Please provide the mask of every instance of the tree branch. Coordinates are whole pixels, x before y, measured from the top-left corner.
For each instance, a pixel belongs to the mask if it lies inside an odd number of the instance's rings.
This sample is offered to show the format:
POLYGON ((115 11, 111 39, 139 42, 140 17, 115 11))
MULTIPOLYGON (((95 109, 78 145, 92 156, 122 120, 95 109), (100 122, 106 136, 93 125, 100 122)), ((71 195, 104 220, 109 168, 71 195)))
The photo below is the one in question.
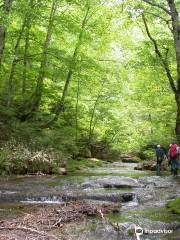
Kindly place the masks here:
POLYGON ((141 0, 144 2, 148 4, 156 7, 164 11, 168 14, 170 15, 170 11, 161 5, 157 3, 153 2, 149 0, 141 0))
POLYGON ((151 12, 145 11, 143 12, 154 16, 160 19, 167 24, 168 27, 171 32, 172 33, 173 33, 173 29, 170 27, 171 19, 167 19, 157 14, 151 12))
POLYGON ((171 74, 167 61, 165 60, 164 59, 159 49, 157 42, 152 36, 149 30, 149 28, 147 24, 147 21, 144 14, 142 14, 142 17, 146 31, 147 34, 149 38, 152 42, 154 46, 156 54, 157 54, 163 66, 169 81, 171 88, 175 95, 177 94, 177 90, 175 85, 174 80, 171 74))

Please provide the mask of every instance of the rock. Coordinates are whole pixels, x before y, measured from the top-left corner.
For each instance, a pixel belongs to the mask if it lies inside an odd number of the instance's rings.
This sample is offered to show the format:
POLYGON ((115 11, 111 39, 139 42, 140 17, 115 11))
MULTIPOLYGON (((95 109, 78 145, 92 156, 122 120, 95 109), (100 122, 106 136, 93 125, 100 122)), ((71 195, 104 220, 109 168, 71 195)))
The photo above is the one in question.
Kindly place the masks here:
POLYGON ((87 158, 88 161, 100 162, 100 160, 96 158, 87 158))
MULTIPOLYGON (((156 161, 146 161, 142 163, 140 163, 135 167, 133 168, 136 170, 145 170, 156 171, 156 161)), ((164 159, 162 163, 162 170, 165 171, 168 169, 168 160, 166 159, 164 159)))
POLYGON ((140 186, 137 180, 135 179, 130 178, 126 177, 118 177, 114 176, 116 177, 107 177, 103 178, 98 181, 97 182, 101 184, 105 188, 114 188, 112 187, 119 188, 129 188, 138 187, 140 186))
POLYGON ((146 170, 155 171, 156 169, 156 162, 152 161, 148 161, 141 163, 137 165, 134 169, 137 170, 146 170))
POLYGON ((143 164, 139 164, 133 168, 135 169, 133 170, 138 170, 142 171, 143 169, 143 164))
POLYGON ((91 187, 91 188, 95 187, 114 188, 136 188, 141 187, 141 186, 136 179, 134 179, 126 177, 121 177, 113 176, 115 177, 110 176, 112 177, 106 177, 99 179, 95 180, 91 180, 82 184, 82 187, 91 187))
POLYGON ((92 193, 73 195, 75 194, 67 194, 62 196, 62 201, 68 202, 82 200, 89 200, 104 201, 116 203, 123 202, 128 202, 133 200, 135 196, 135 194, 133 193, 117 193, 113 192, 115 193, 92 193))
POLYGON ((162 170, 166 171, 167 169, 168 171, 168 159, 167 158, 163 160, 162 165, 162 170))
POLYGON ((58 174, 62 175, 66 175, 67 173, 66 169, 64 168, 59 168, 58 170, 58 174))
POLYGON ((90 158, 91 158, 92 154, 91 156, 91 151, 87 148, 85 148, 81 150, 79 154, 79 157, 90 158))
POLYGON ((137 156, 125 155, 120 155, 120 159, 122 162, 129 163, 137 163, 141 161, 140 158, 136 157, 137 156))

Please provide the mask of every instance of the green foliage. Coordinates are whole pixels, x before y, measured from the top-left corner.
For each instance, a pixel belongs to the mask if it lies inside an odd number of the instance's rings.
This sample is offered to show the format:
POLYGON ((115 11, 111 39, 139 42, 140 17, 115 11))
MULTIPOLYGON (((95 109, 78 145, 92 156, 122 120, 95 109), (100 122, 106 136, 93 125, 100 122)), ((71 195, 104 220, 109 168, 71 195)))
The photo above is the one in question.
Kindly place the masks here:
POLYGON ((95 161, 88 159, 79 159, 77 160, 73 159, 69 161, 68 160, 66 167, 67 167, 67 171, 71 173, 79 171, 82 171, 86 169, 87 170, 88 168, 92 168, 101 167, 103 166, 103 162, 99 160, 100 161, 95 161))
MULTIPOLYGON (((61 152, 67 156, 77 156, 81 149, 98 144, 105 143, 108 147, 104 155, 108 156, 108 151, 116 153, 114 157, 118 156, 119 152, 143 152, 145 158, 153 158, 153 150, 147 150, 146 146, 160 144, 167 147, 175 137, 176 103, 162 66, 154 51, 154 47, 145 34, 144 27, 140 14, 143 10, 146 15, 151 33, 157 41, 163 56, 167 58, 173 77, 176 77, 176 65, 175 52, 171 32, 163 19, 167 16, 158 9, 138 1, 118 1, 110 0, 105 2, 92 0, 88 1, 52 0, 39 1, 35 0, 13 1, 9 13, 5 12, 1 6, 0 12, 3 17, 2 26, 5 30, 5 47, 0 65, 0 129, 2 133, 0 137, 0 141, 8 141, 13 138, 28 145, 29 149, 40 151, 45 148, 61 152), (62 98, 69 74, 72 73, 61 111, 55 122, 48 127, 43 127, 54 118, 62 98), (52 2, 56 2, 56 8, 51 19, 52 2), (83 22, 87 13, 87 21, 83 22), (39 97, 39 106, 36 102, 39 97)), ((2 152, 1 162, 5 161, 4 152, 2 152)), ((23 165, 20 159, 18 164, 23 165)), ((10 168, 4 165, 3 169, 10 168)))
POLYGON ((58 173, 58 168, 65 165, 67 158, 66 156, 59 151, 57 152, 45 149, 37 150, 32 150, 32 144, 30 149, 25 145, 21 143, 17 143, 17 142, 13 140, 9 142, 8 142, 3 146, 1 147, 0 156, 0 174, 28 174, 43 173, 47 174, 58 173))
POLYGON ((180 198, 176 198, 175 200, 171 201, 168 202, 167 206, 173 213, 180 214, 180 198))

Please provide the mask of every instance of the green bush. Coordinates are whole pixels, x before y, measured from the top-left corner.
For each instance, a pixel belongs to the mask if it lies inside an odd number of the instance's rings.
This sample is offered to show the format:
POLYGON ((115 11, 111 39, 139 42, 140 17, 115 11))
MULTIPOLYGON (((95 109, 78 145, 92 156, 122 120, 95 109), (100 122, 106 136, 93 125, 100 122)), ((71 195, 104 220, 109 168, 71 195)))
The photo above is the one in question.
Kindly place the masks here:
POLYGON ((178 199, 173 200, 169 202, 168 201, 167 207, 171 209, 170 210, 174 213, 180 214, 180 198, 176 198, 178 199))
POLYGON ((58 172, 58 168, 64 166, 66 163, 67 158, 63 153, 59 151, 57 152, 50 149, 33 150, 21 143, 17 143, 14 139, 4 144, 2 148, 1 146, 0 155, 0 174, 18 174, 37 173, 42 172, 40 173, 49 174, 56 173, 58 172))

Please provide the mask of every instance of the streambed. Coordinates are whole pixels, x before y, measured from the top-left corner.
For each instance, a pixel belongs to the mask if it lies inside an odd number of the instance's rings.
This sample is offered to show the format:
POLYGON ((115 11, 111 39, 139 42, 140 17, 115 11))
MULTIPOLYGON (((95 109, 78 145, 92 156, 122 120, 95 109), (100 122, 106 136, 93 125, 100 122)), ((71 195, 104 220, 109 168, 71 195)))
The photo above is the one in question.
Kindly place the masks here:
POLYGON ((76 201, 85 201, 89 203, 98 204, 110 203, 111 204, 119 204, 117 213, 111 213, 105 216, 106 221, 95 217, 87 218, 80 222, 71 222, 67 224, 61 229, 56 229, 52 231, 59 239, 100 240, 106 239, 110 240, 121 239, 127 240, 136 239, 134 232, 134 225, 153 230, 162 229, 174 230, 172 234, 142 234, 139 239, 149 240, 147 239, 179 239, 180 233, 180 216, 172 213, 165 206, 168 201, 180 196, 180 177, 164 176, 160 177, 154 176, 156 174, 149 171, 145 172, 134 170, 136 163, 126 163, 116 162, 94 169, 89 169, 83 172, 79 172, 73 176, 37 176, 15 177, 1 177, 0 182, 0 221, 6 219, 11 219, 21 215, 24 212, 31 212, 43 206, 57 206, 65 202, 76 201), (117 225, 118 231, 113 228, 110 222, 117 225))

